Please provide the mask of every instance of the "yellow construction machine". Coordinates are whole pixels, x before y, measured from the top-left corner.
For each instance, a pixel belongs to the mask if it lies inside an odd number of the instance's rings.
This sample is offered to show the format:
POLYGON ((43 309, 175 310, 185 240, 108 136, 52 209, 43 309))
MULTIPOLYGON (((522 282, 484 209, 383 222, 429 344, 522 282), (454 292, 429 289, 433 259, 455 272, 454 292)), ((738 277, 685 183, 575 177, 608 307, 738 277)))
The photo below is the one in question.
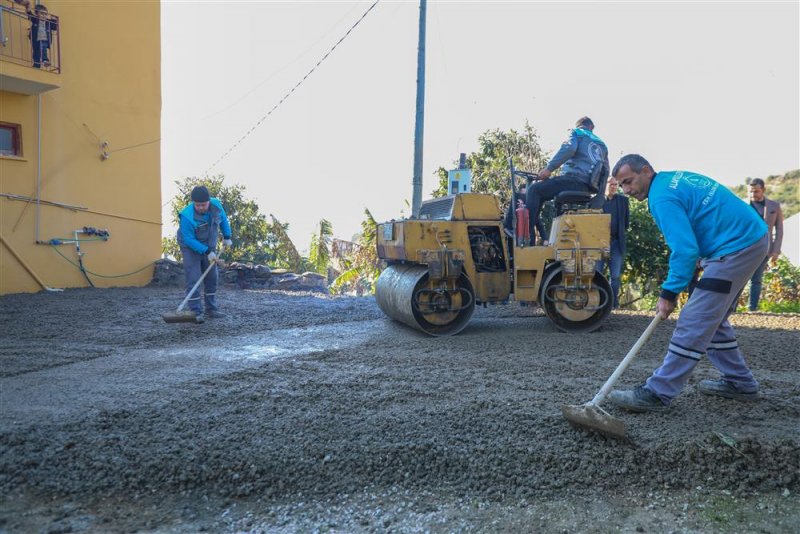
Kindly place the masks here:
MULTIPOLYGON (((510 301, 538 302, 557 328, 566 332, 587 332, 597 329, 608 316, 612 308, 611 289, 607 279, 595 269, 598 262, 610 258, 610 215, 589 207, 590 193, 564 191, 555 198, 556 212, 549 235, 549 246, 531 246, 504 231, 500 204, 495 194, 459 193, 422 202, 418 218, 394 220, 378 225, 377 255, 389 265, 382 271, 376 286, 376 301, 387 316, 434 336, 454 335, 468 324, 476 305, 498 304, 510 301)), ((512 183, 516 171, 511 166, 512 183)))

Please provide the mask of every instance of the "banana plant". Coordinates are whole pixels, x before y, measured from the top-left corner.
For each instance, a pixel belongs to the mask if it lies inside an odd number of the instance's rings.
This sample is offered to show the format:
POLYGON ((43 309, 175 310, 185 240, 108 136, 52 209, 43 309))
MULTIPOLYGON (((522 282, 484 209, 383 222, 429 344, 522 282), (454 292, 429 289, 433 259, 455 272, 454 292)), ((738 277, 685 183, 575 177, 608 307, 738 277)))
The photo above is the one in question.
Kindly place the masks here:
POLYGON ((353 291, 357 293, 373 293, 375 283, 380 273, 380 261, 377 256, 377 230, 378 224, 368 208, 364 212, 366 218, 361 224, 362 232, 351 258, 347 258, 344 262, 348 267, 343 273, 334 280, 330 287, 331 293, 343 293, 349 291, 353 291))
POLYGON ((303 260, 292 241, 286 232, 283 225, 274 215, 269 214, 273 222, 272 231, 278 239, 278 248, 287 259, 288 269, 293 272, 303 272, 303 260))
POLYGON ((315 272, 325 275, 327 271, 331 258, 331 247, 333 232, 331 223, 327 219, 322 219, 319 223, 319 230, 314 234, 312 234, 309 256, 309 260, 315 272))

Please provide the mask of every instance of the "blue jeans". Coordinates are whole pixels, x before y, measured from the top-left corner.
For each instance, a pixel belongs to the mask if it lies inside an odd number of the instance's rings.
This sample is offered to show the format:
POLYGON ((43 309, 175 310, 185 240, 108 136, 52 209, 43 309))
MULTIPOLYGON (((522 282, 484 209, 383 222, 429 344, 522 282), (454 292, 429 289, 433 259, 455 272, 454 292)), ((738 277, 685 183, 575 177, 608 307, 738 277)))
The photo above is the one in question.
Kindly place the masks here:
POLYGON ((750 288, 749 305, 749 310, 753 311, 757 310, 760 298, 762 287, 762 282, 763 274, 769 259, 767 256, 764 260, 754 272, 750 280, 751 284, 750 288))
POLYGON ((40 68, 42 64, 48 62, 48 51, 50 44, 48 41, 43 41, 33 40, 32 43, 32 52, 33 66, 36 68, 40 68))
MULTIPOLYGON (((614 309, 619 307, 619 301, 618 299, 621 282, 620 278, 624 261, 624 253, 618 240, 614 239, 611 243, 610 250, 610 260, 609 264, 610 272, 610 280, 613 296, 612 304, 614 309)), ((607 262, 602 261, 598 263, 596 268, 599 272, 604 273, 607 262)))

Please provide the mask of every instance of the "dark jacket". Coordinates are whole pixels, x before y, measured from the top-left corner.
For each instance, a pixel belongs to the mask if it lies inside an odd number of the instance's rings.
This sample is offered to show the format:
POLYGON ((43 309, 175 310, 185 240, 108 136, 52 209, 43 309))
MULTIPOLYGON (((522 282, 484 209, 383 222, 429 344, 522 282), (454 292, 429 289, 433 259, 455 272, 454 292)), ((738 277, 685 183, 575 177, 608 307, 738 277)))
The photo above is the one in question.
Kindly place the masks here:
POLYGON ((44 25, 46 38, 45 41, 48 47, 52 41, 52 32, 57 31, 58 27, 56 20, 52 19, 47 15, 38 16, 34 13, 29 13, 28 17, 31 23, 31 27, 29 31, 29 38, 34 43, 38 42, 38 33, 40 24, 44 25))
POLYGON ((616 240, 619 244, 621 250, 624 255, 626 248, 626 232, 630 225, 630 221, 629 200, 627 196, 620 194, 616 194, 610 199, 605 198, 603 206, 603 212, 611 215, 611 220, 610 224, 612 241, 616 240))
POLYGON ((551 159, 545 168, 552 172, 561 167, 561 174, 573 176, 587 183, 593 192, 598 192, 601 184, 608 175, 610 167, 608 160, 608 150, 604 142, 589 130, 577 128, 570 131, 569 138, 563 142, 561 148, 551 159))

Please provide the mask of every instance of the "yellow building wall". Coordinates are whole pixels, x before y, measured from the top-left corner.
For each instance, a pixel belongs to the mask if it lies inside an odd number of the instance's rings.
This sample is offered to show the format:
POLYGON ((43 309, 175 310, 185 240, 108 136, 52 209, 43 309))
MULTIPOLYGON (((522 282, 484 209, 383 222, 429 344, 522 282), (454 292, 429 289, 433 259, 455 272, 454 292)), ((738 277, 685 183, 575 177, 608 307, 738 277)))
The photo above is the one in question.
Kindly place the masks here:
MULTIPOLYGON (((85 2, 52 0, 45 3, 50 13, 59 17, 61 74, 54 74, 0 60, 0 74, 52 80, 59 87, 33 96, 0 90, 0 121, 22 125, 22 158, 0 157, 0 193, 36 198, 39 148, 41 152, 40 200, 86 209, 72 209, 16 200, 0 195, 0 294, 40 291, 43 285, 53 288, 84 287, 89 284, 76 266, 78 258, 75 244, 56 246, 36 243, 37 235, 40 242, 73 237, 73 232, 86 226, 109 230, 109 240, 80 243, 84 266, 96 287, 145 285, 152 279, 153 263, 161 254, 160 144, 160 5, 155 1, 127 2, 85 2), (41 115, 41 146, 38 142, 37 122, 41 115), (101 143, 107 143, 105 160, 101 143)), ((10 5, 9 0, 0 0, 4 7, 10 5)), ((82 240, 93 236, 79 235, 82 240)))

